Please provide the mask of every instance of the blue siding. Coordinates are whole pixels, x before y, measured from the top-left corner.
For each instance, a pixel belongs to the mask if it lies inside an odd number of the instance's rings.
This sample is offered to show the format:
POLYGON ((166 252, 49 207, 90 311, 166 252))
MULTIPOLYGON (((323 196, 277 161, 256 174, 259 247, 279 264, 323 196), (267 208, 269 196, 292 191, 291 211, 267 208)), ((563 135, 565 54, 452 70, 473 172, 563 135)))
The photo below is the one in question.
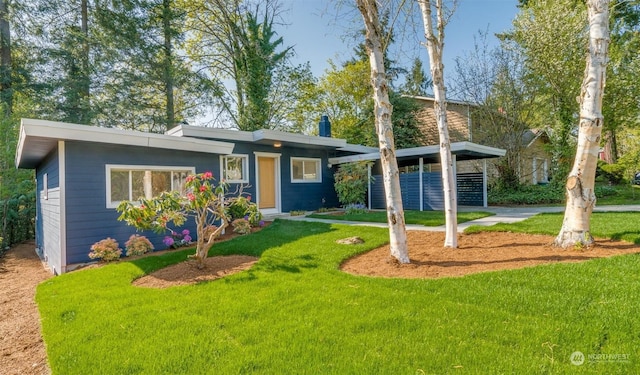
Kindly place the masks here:
MULTIPOLYGON (((459 205, 483 206, 483 181, 481 173, 457 174, 457 196, 459 205)), ((442 184, 441 172, 425 172, 422 174, 423 182, 423 210, 444 210, 444 194, 442 184)), ((412 173, 400 174, 400 180, 402 200, 404 209, 411 210, 420 210, 419 193, 419 172, 412 173)), ((381 175, 376 175, 371 187, 372 204, 372 208, 377 209, 383 209, 386 207, 383 184, 381 175)))
POLYGON ((255 182, 256 172, 256 164, 255 152, 280 154, 280 177, 282 212, 288 212, 294 210, 315 210, 321 207, 337 207, 339 203, 333 186, 334 180, 334 169, 328 167, 328 160, 330 156, 326 150, 320 149, 289 147, 274 148, 274 146, 237 142, 233 154, 244 154, 249 156, 249 188, 243 190, 253 195, 256 190, 255 182), (291 183, 290 157, 321 158, 322 182, 302 183, 291 183))
MULTIPOLYGON (((49 189, 59 187, 58 154, 57 149, 46 157, 36 170, 36 190, 37 194, 36 207, 36 217, 42 219, 42 205, 40 200, 40 196, 43 189, 43 177, 46 172, 48 179, 48 185, 49 189)), ((36 246, 40 249, 42 249, 44 237, 42 220, 36 220, 36 246)))
MULTIPOLYGON (((67 260, 69 264, 89 261, 88 253, 92 244, 107 237, 115 238, 123 249, 130 235, 136 233, 135 229, 117 220, 118 211, 106 207, 106 164, 195 167, 196 173, 211 171, 215 176, 219 176, 219 159, 217 155, 184 151, 166 150, 151 148, 111 145, 85 142, 66 142, 66 216, 67 260)), ((166 248, 162 243, 165 234, 158 235, 152 232, 140 233, 147 236, 158 250, 166 248)), ((195 232, 194 222, 189 222, 185 227, 195 232)))

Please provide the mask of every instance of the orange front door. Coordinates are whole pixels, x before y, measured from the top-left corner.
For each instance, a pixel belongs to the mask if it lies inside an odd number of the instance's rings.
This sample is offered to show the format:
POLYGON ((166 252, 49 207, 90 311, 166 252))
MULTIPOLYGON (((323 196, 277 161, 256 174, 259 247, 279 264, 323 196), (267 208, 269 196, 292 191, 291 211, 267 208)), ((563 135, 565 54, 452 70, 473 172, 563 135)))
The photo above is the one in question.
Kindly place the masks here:
POLYGON ((258 157, 258 169, 259 179, 258 184, 259 198, 258 207, 261 209, 265 209, 276 208, 276 182, 275 178, 276 174, 275 167, 275 159, 270 157, 258 157))

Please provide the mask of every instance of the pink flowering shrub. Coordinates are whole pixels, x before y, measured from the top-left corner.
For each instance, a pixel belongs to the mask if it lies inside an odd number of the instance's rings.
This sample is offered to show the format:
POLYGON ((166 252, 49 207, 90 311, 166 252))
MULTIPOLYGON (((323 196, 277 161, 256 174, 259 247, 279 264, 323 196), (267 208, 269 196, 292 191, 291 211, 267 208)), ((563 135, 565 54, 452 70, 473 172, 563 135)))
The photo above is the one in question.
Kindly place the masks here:
POLYGON ((91 259, 101 259, 107 262, 117 260, 119 259, 122 253, 122 249, 120 249, 117 241, 111 238, 107 238, 93 244, 91 247, 91 252, 88 254, 91 259))
POLYGON ((181 227, 189 217, 193 217, 196 223, 197 233, 196 255, 191 256, 198 261, 200 267, 204 266, 203 262, 215 240, 228 225, 230 220, 227 211, 227 207, 235 202, 242 193, 235 197, 226 197, 227 186, 223 181, 216 186, 211 171, 199 174, 187 176, 185 180, 185 192, 183 196, 179 191, 165 192, 158 196, 151 199, 141 199, 140 204, 124 201, 116 208, 121 214, 118 219, 141 230, 153 230, 158 233, 170 233, 165 238, 164 244, 170 247, 175 245, 177 240, 192 242, 191 234, 173 230, 169 226, 181 227), (209 236, 205 236, 205 228, 215 223, 219 224, 209 236))
POLYGON ((126 256, 130 256, 141 255, 154 250, 154 246, 152 244, 145 236, 141 236, 137 234, 132 235, 129 239, 125 244, 126 256))

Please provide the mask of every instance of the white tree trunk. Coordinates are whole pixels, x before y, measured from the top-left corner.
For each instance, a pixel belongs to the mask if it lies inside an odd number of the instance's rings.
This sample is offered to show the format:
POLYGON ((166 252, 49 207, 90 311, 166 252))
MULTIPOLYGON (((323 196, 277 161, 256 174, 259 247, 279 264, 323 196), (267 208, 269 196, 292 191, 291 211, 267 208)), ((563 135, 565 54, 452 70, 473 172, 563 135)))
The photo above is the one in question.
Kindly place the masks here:
POLYGON ((421 10, 424 26, 427 50, 429 55, 430 69, 432 77, 435 101, 434 106, 440 142, 440 157, 442 169, 442 177, 445 205, 445 247, 457 248, 457 199, 452 156, 447 122, 446 103, 446 87, 444 81, 442 57, 444 42, 444 28, 445 24, 442 0, 436 0, 437 18, 437 37, 434 33, 430 0, 418 0, 421 10))
POLYGON ((562 228, 555 240, 556 245, 564 248, 573 247, 589 247, 594 241, 590 231, 590 217, 596 202, 594 191, 596 169, 603 122, 602 107, 602 99, 604 92, 609 39, 609 0, 587 0, 589 28, 589 53, 587 57, 585 73, 581 89, 580 104, 580 118, 577 151, 573 167, 567 179, 566 188, 567 204, 562 228))
POLYGON ((365 44, 369 56, 371 71, 371 77, 374 94, 375 127, 378 137, 387 210, 387 215, 389 230, 391 255, 401 263, 410 263, 408 252, 406 231, 399 179, 399 171, 396 159, 392 124, 391 120, 392 108, 388 93, 388 85, 384 65, 384 58, 381 40, 381 29, 376 0, 356 0, 357 5, 363 17, 366 31, 366 39, 365 44))

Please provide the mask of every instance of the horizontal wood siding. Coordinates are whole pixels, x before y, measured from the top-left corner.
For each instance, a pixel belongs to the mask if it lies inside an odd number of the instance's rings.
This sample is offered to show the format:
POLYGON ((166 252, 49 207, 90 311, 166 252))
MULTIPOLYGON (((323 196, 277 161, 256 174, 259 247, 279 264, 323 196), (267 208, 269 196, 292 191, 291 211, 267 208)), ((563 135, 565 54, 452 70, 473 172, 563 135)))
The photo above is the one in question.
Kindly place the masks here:
MULTIPOLYGON (((217 155, 184 151, 166 150, 151 148, 111 145, 86 142, 66 142, 66 214, 67 264, 90 262, 88 254, 93 243, 108 237, 116 239, 122 248, 131 235, 137 233, 135 228, 128 226, 123 222, 117 221, 118 213, 115 209, 106 208, 106 164, 190 167, 195 167, 197 173, 211 171, 215 177, 219 177, 219 160, 217 155)), ((147 236, 158 251, 166 248, 162 242, 165 234, 156 234, 152 232, 137 232, 147 236)), ((185 226, 195 235, 195 224, 190 220, 185 226)))
POLYGON ((420 201, 419 197, 420 193, 419 177, 419 173, 401 173, 400 178, 401 192, 403 207, 406 210, 420 210, 420 201))
POLYGON ((457 187, 458 205, 475 206, 484 206, 483 181, 483 173, 467 173, 457 175, 457 187))
POLYGON ((289 212, 293 210, 316 210, 322 207, 338 207, 339 203, 333 186, 334 182, 334 168, 328 167, 328 159, 329 155, 326 150, 322 149, 295 147, 282 147, 278 148, 268 145, 258 145, 251 143, 236 142, 233 154, 244 154, 249 155, 249 177, 251 186, 249 190, 245 189, 255 195, 255 178, 256 164, 255 152, 280 154, 280 168, 281 206, 282 212, 289 212), (322 182, 296 183, 291 183, 291 157, 312 158, 321 158, 322 182))
POLYGON ((39 254, 43 257, 50 268, 58 272, 61 270, 60 227, 59 189, 59 159, 57 149, 46 157, 43 161, 36 169, 36 189, 37 193, 36 208, 35 238, 36 246, 39 254), (43 183, 45 173, 47 176, 47 181, 49 192, 49 200, 44 200, 44 188, 43 183))
POLYGON ((371 209, 386 209, 385 191, 384 188, 383 180, 381 175, 373 175, 373 180, 371 184, 371 209))
POLYGON ((60 222, 60 188, 49 189, 48 199, 44 199, 44 193, 40 191, 38 200, 40 209, 39 220, 43 229, 44 234, 40 239, 41 243, 38 246, 46 263, 55 274, 61 273, 64 265, 62 263, 60 232, 61 231, 60 222))
POLYGON ((441 172, 427 172, 423 174, 423 187, 424 189, 423 194, 424 210, 444 210, 444 194, 443 190, 441 172))

